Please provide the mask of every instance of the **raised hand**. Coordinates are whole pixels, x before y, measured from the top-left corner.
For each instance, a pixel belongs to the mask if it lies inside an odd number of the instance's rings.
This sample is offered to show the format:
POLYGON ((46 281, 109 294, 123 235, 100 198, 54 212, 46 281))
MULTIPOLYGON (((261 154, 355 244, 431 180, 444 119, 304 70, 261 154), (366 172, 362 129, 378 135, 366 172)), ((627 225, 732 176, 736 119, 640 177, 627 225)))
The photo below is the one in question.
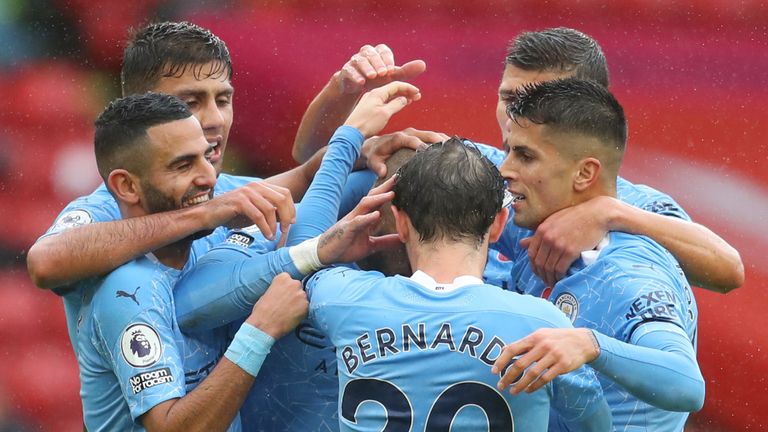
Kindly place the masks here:
POLYGON ((394 81, 407 81, 417 76, 425 71, 427 65, 421 60, 414 60, 399 66, 395 65, 394 55, 391 49, 385 44, 380 44, 375 46, 365 45, 345 63, 339 73, 339 80, 342 94, 358 94, 365 90, 376 88, 394 81))
POLYGON ((449 138, 447 135, 430 131, 423 131, 412 128, 408 128, 401 131, 384 135, 372 137, 366 140, 362 148, 362 158, 366 161, 367 167, 377 174, 380 178, 386 176, 387 172, 386 166, 386 162, 388 158, 402 148, 409 148, 415 150, 430 144, 447 140, 449 138))
POLYGON ((393 198, 394 194, 391 190, 396 180, 396 175, 370 191, 353 210, 335 224, 327 231, 320 236, 317 253, 319 260, 323 264, 354 262, 380 250, 396 247, 401 244, 398 235, 394 234, 376 237, 370 236, 370 232, 380 220, 381 215, 378 209, 393 198))
POLYGON ((376 134, 384 128, 391 117, 412 102, 420 99, 421 95, 418 88, 408 83, 396 81, 379 88, 374 89, 363 95, 359 103, 348 117, 344 124, 356 128, 367 138, 376 134))

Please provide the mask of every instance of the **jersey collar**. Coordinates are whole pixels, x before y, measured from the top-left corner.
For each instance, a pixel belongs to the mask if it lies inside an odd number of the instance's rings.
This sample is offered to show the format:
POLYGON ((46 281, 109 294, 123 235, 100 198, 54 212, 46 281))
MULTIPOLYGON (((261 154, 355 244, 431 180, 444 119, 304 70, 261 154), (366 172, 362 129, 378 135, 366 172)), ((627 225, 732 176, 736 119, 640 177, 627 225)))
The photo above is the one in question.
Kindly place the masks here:
POLYGON ((481 279, 470 275, 463 275, 455 278, 452 284, 438 284, 431 276, 420 270, 418 270, 409 278, 413 281, 423 286, 428 289, 438 292, 449 292, 468 285, 477 285, 485 283, 481 279))

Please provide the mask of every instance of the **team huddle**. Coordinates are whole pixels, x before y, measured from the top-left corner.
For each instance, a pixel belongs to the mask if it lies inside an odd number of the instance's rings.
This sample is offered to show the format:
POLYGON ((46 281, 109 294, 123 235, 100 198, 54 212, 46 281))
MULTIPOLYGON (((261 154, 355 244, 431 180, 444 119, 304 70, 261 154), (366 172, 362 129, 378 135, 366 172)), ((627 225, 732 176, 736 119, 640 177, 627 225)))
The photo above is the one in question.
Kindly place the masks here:
POLYGON ((719 293, 734 289, 744 281, 739 253, 710 230, 694 222, 670 196, 618 176, 628 135, 624 109, 608 89, 608 66, 598 42, 575 29, 557 28, 519 34, 509 45, 496 113, 504 149, 441 133, 411 129, 379 136, 391 117, 426 97, 409 81, 426 71, 421 59, 398 65, 387 45, 365 45, 345 63, 310 104, 297 131, 293 154, 300 166, 264 180, 220 172, 233 117, 232 63, 225 42, 194 23, 150 23, 132 34, 125 49, 121 77, 123 97, 112 101, 96 119, 94 145, 102 186, 66 206, 52 226, 28 252, 28 269, 37 286, 54 290, 63 299, 70 339, 79 365, 84 422, 87 431, 144 430, 320 431, 351 430, 682 431, 689 413, 702 408, 706 387, 696 359, 698 310, 690 283, 719 293))

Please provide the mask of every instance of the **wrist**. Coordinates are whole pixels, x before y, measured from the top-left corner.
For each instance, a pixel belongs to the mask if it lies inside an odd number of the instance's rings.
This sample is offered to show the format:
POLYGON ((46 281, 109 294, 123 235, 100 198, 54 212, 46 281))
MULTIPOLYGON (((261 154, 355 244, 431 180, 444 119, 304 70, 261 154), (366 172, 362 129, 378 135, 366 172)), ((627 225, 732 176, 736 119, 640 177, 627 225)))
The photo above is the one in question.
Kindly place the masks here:
POLYGON ((249 374, 255 377, 258 373, 262 364, 275 340, 274 338, 260 329, 246 322, 242 324, 225 353, 225 357, 249 374))
POLYGON ((320 237, 314 237, 288 249, 288 252, 295 266, 302 275, 308 274, 323 267, 318 254, 318 246, 320 237))
POLYGON ((626 205, 616 198, 606 196, 597 198, 604 201, 606 205, 600 206, 601 209, 595 213, 602 216, 603 220, 603 224, 605 231, 624 231, 626 216, 625 218, 626 205))
POLYGON ((329 96, 335 98, 345 98, 355 102, 363 94, 364 86, 362 85, 354 85, 356 86, 345 85, 342 75, 342 71, 338 71, 332 75, 331 79, 326 86, 329 96))
POLYGON ((590 344, 589 346, 591 347, 587 355, 587 363, 591 362, 595 360, 599 357, 601 352, 601 348, 599 343, 594 332, 590 329, 584 329, 584 333, 585 332, 590 344))
POLYGON ((186 235, 191 235, 197 232, 208 230, 213 230, 221 225, 214 217, 215 212, 210 209, 207 203, 202 205, 193 206, 177 210, 178 213, 174 215, 174 221, 179 222, 185 227, 186 235))

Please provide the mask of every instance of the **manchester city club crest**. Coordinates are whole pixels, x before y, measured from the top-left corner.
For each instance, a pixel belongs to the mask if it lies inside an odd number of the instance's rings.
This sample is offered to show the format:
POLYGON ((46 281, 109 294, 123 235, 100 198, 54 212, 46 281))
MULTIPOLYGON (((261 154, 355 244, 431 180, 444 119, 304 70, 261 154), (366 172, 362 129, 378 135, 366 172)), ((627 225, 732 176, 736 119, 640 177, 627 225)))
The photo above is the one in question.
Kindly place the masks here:
POLYGON ((158 334, 151 326, 144 324, 131 324, 124 331, 121 338, 121 348, 122 354, 126 362, 132 366, 140 368, 151 366, 160 359, 162 352, 162 344, 158 334))
POLYGON ((558 295, 555 300, 554 305, 559 309, 573 322, 577 316, 579 308, 579 304, 575 296, 567 292, 565 292, 558 295))

